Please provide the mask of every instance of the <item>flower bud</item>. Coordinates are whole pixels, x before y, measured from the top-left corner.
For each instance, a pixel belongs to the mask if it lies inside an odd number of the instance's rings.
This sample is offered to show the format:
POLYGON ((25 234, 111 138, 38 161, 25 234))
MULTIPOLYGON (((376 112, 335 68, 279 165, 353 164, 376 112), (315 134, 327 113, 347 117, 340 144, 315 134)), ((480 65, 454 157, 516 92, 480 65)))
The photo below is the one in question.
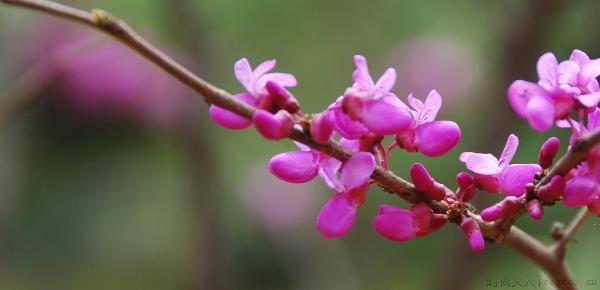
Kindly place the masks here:
POLYGON ((283 110, 278 111, 276 114, 272 114, 269 112, 261 109, 257 109, 253 116, 253 122, 256 128, 262 136, 268 139, 272 140, 276 140, 281 139, 288 136, 291 132, 293 123, 291 115, 287 111, 283 110))
POLYGON ((474 179, 472 175, 471 175, 466 172, 461 172, 456 175, 456 180, 459 186, 457 193, 459 199, 466 202, 472 199, 475 195, 477 189, 474 183, 474 179))
POLYGON ((418 230, 415 226, 414 215, 411 211, 389 205, 382 205, 379 210, 379 214, 374 218, 374 228, 379 234, 391 240, 398 242, 408 241, 414 237, 418 230))
POLYGON ((562 195, 565 189, 566 183, 564 177, 559 175, 554 175, 548 183, 540 187, 538 191, 538 196, 542 201, 551 202, 559 199, 562 195))
POLYGON ((543 216, 543 208, 539 200, 535 199, 533 199, 528 202, 527 207, 527 211, 530 217, 535 220, 541 220, 543 216))
POLYGON ((518 209, 519 199, 513 196, 508 196, 503 200, 495 204, 494 205, 483 210, 480 215, 484 221, 488 221, 489 222, 498 220, 503 218, 510 214, 514 213, 518 209))
POLYGON ((286 89, 284 87, 273 81, 268 81, 265 85, 265 87, 271 97, 272 101, 279 107, 287 111, 292 114, 298 112, 300 107, 298 102, 292 94, 286 89))
POLYGON ((467 237, 471 250, 476 253, 480 253, 484 250, 485 244, 481 231, 476 221, 469 217, 463 216, 461 224, 461 228, 467 237))
POLYGON ((423 165, 419 163, 414 163, 410 168, 410 175, 413 182, 418 191, 425 195, 428 198, 432 200, 442 200, 446 195, 446 191, 444 186, 434 181, 423 165))
POLYGON ((560 140, 555 137, 550 137, 541 147, 538 157, 540 166, 544 169, 549 168, 552 164, 555 157, 560 147, 560 140))

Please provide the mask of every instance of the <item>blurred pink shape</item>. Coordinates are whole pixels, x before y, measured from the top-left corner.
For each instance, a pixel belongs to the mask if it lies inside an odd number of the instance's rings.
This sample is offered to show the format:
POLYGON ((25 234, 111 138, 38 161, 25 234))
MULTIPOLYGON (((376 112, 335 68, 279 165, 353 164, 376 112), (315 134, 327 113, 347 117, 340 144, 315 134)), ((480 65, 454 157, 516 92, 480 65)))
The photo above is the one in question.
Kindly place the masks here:
POLYGON ((54 22, 44 22, 33 28, 27 47, 26 52, 31 60, 44 62, 47 68, 47 72, 54 79, 53 83, 64 97, 64 104, 82 116, 102 119, 121 118, 131 118, 154 124, 167 124, 175 120, 183 110, 186 88, 157 67, 138 55, 129 48, 92 30, 80 28, 73 25, 54 22))
POLYGON ((387 53, 386 62, 396 68, 398 75, 395 92, 399 95, 407 95, 411 93, 418 96, 426 96, 433 88, 444 96, 445 103, 452 110, 456 110, 466 103, 468 99, 477 93, 473 89, 478 83, 481 78, 481 71, 477 69, 478 61, 465 45, 457 40, 438 37, 422 37, 411 39, 402 40, 401 44, 393 48, 387 53))
POLYGON ((297 184, 291 185, 276 178, 263 168, 265 164, 261 163, 251 166, 248 170, 246 178, 242 181, 240 193, 243 200, 248 209, 250 214, 256 221, 265 226, 270 230, 290 230, 302 226, 312 224, 315 215, 320 203, 318 196, 319 191, 325 193, 325 190, 320 188, 313 183, 297 184))

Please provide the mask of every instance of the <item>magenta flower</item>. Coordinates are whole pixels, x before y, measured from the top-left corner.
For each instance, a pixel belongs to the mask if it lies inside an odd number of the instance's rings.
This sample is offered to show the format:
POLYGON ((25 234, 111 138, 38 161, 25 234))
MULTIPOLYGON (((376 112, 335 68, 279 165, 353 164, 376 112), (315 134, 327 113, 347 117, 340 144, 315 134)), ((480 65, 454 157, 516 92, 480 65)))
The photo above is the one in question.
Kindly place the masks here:
POLYGON ((296 143, 301 150, 278 154, 269 161, 269 168, 273 175, 285 181, 293 183, 306 183, 318 175, 324 180, 328 187, 336 191, 335 195, 325 204, 317 218, 316 224, 318 229, 326 238, 331 239, 341 237, 350 230, 355 221, 357 208, 363 204, 368 190, 368 181, 375 168, 375 159, 371 153, 363 152, 358 152, 359 140, 349 140, 341 138, 340 144, 352 152, 356 152, 350 160, 343 164, 338 160, 318 151, 311 149, 304 144, 296 143))
POLYGON ((344 165, 341 170, 341 190, 334 188, 337 192, 324 206, 317 217, 316 224, 317 229, 322 233, 325 238, 332 239, 340 237, 346 234, 352 227, 356 218, 356 214, 357 208, 363 204, 368 188, 368 181, 375 168, 375 161, 374 157, 371 153, 363 152, 358 152, 349 160, 344 165))
POLYGON ((502 154, 499 160, 494 156, 490 154, 486 154, 469 152, 463 152, 460 156, 460 160, 465 163, 467 168, 479 175, 476 179, 484 180, 487 183, 497 182, 498 186, 498 190, 507 195, 514 196, 521 196, 525 191, 525 185, 533 181, 534 175, 542 170, 540 166, 536 164, 509 164, 513 158, 518 146, 518 137, 512 134, 508 138, 502 154))
POLYGON ((427 235, 443 226, 447 220, 445 216, 440 214, 434 214, 426 203, 420 203, 414 205, 408 210, 389 205, 381 205, 377 216, 375 217, 373 225, 376 231, 383 236, 393 241, 400 242, 407 241, 416 236, 419 237, 427 235))
POLYGON ((566 182, 563 200, 563 203, 568 207, 577 207, 586 206, 591 203, 595 201, 598 196, 598 192, 600 188, 598 184, 597 180, 590 176, 582 175, 578 175, 566 182))
POLYGON ((356 69, 352 76, 354 82, 352 86, 347 89, 343 97, 338 100, 331 109, 335 110, 336 127, 341 135, 346 138, 355 139, 369 132, 372 132, 377 135, 386 135, 393 134, 409 126, 411 119, 410 115, 396 95, 389 92, 396 80, 396 73, 394 69, 388 68, 378 80, 374 82, 369 72, 366 58, 357 54, 354 58, 356 69))
POLYGON ((528 121, 532 128, 541 132, 550 129, 554 121, 568 117, 576 105, 580 105, 586 108, 594 108, 600 101, 600 95, 597 77, 600 73, 600 60, 590 60, 586 54, 578 50, 574 50, 569 59, 559 64, 555 56, 551 53, 547 53, 541 56, 537 64, 537 68, 539 80, 537 84, 520 80, 513 82, 508 90, 508 98, 511 105, 517 114, 528 121))
POLYGON ((483 220, 489 222, 498 220, 503 218, 513 213, 517 210, 519 202, 518 198, 513 196, 508 196, 503 200, 481 211, 480 215, 483 220))
POLYGON ((297 102, 293 96, 284 88, 296 86, 297 82, 293 75, 284 73, 268 73, 276 66, 276 60, 270 60, 259 64, 253 71, 247 59, 243 58, 235 63, 234 68, 235 76, 248 92, 235 95, 234 97, 252 106, 258 108, 252 120, 247 119, 223 108, 215 105, 211 105, 209 111, 210 117, 218 124, 226 128, 236 130, 245 128, 249 126, 254 122, 258 131, 267 139, 279 139, 288 135, 291 130, 292 122, 292 118, 290 114, 296 113, 299 107, 297 102))
POLYGON ((429 94, 425 102, 408 95, 408 102, 413 109, 409 109, 406 105, 403 104, 413 117, 410 126, 403 130, 396 132, 396 141, 401 147, 410 152, 414 152, 418 151, 429 157, 436 157, 444 154, 450 150, 457 144, 461 137, 461 133, 460 129, 456 123, 451 121, 434 121, 440 109, 442 104, 441 96, 433 89, 429 94))
POLYGON ((407 241, 416 236, 418 229, 415 223, 415 215, 411 211, 389 205, 380 206, 378 215, 374 218, 374 227, 377 232, 383 236, 393 241, 400 242, 407 241))

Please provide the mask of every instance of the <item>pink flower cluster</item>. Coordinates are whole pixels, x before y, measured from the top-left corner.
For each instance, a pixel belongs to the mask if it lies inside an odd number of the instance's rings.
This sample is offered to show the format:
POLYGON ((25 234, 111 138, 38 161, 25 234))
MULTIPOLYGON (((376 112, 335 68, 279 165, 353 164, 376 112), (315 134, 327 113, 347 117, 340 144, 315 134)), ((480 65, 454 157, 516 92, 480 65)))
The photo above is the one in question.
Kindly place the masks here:
MULTIPOLYGON (((269 169, 274 176, 291 183, 304 183, 312 180, 318 175, 334 193, 321 210, 316 221, 317 229, 328 239, 338 238, 349 232, 355 222, 358 208, 364 204, 370 186, 376 183, 371 177, 378 165, 388 170, 388 156, 396 147, 411 152, 419 152, 428 157, 437 157, 449 152, 460 140, 461 132, 457 124, 451 121, 435 120, 442 104, 442 97, 433 89, 423 102, 409 94, 406 104, 390 91, 396 82, 396 71, 390 67, 375 82, 371 76, 365 57, 357 55, 353 58, 356 68, 352 75, 353 84, 325 110, 317 114, 307 115, 301 112, 299 103, 286 88, 297 84, 293 75, 281 73, 269 73, 275 66, 274 60, 264 62, 252 70, 247 60, 243 59, 235 63, 235 75, 247 91, 234 97, 256 108, 251 120, 214 105, 210 107, 210 116, 215 122, 229 129, 243 129, 253 124, 266 139, 280 139, 288 136, 293 129, 302 130, 316 143, 325 144, 336 142, 352 154, 351 158, 344 162, 300 143, 296 144, 300 150, 278 154, 269 161, 269 169), (387 146, 383 145, 387 136, 393 141, 387 146)), ((585 161, 563 176, 557 175, 544 184, 540 184, 559 151, 560 141, 554 137, 547 140, 541 147, 537 163, 516 164, 511 162, 517 151, 520 139, 511 133, 499 158, 489 153, 463 152, 458 159, 473 173, 461 172, 456 175, 457 190, 453 192, 433 178, 422 164, 416 163, 410 167, 409 174, 413 184, 424 200, 406 209, 390 205, 381 205, 372 225, 379 234, 393 241, 402 242, 434 232, 449 221, 458 224, 465 234, 472 251, 479 252, 484 249, 485 242, 469 201, 474 198, 478 190, 505 194, 505 199, 481 211, 483 221, 496 221, 511 215, 523 205, 533 219, 538 220, 543 217, 543 205, 562 201, 568 207, 586 207, 600 215, 600 145, 590 151, 585 161), (430 206, 433 202, 443 202, 449 207, 446 213, 434 212, 430 206)), ((596 78, 600 73, 600 60, 590 60, 583 52, 575 50, 569 59, 560 63, 549 53, 542 56, 538 62, 539 83, 517 80, 508 89, 508 98, 515 111, 537 131, 546 131, 555 125, 572 129, 571 145, 580 137, 600 127, 600 110, 596 107, 600 99, 600 88, 596 78)))
MULTIPOLYGON (((317 218, 316 227, 327 239, 342 237, 351 229, 355 221, 357 209, 363 204, 371 183, 370 178, 377 164, 387 167, 387 156, 396 146, 411 152, 418 152, 431 157, 440 156, 451 150, 460 140, 461 133, 457 124, 450 121, 435 121, 442 104, 442 97, 435 91, 431 91, 424 102, 410 95, 407 100, 410 107, 390 91, 396 81, 396 71, 389 67, 376 82, 371 77, 365 57, 357 55, 353 58, 357 69, 352 74, 353 84, 332 104, 325 111, 312 115, 309 128, 299 126, 305 116, 300 112, 299 103, 286 88, 297 85, 293 75, 278 73, 268 73, 275 65, 275 61, 266 61, 253 70, 245 58, 235 63, 235 75, 247 91, 234 96, 256 108, 253 118, 249 120, 217 106, 211 106, 210 115, 215 122, 229 129, 243 129, 253 124, 265 138, 274 139, 286 137, 294 125, 308 131, 315 142, 325 144, 334 140, 354 155, 350 160, 343 162, 325 154, 298 143, 299 150, 279 154, 270 159, 269 170, 277 177, 290 183, 302 183, 310 181, 319 175, 335 193, 323 207, 317 218), (394 141, 386 148, 383 144, 385 137, 391 137, 394 141)), ((413 206, 409 211, 389 205, 382 205, 373 225, 381 235, 395 241, 405 241, 417 236, 425 236, 443 225, 447 219, 445 215, 436 214, 424 203, 413 206)), ((438 200, 445 199, 445 186, 433 182, 438 200)))

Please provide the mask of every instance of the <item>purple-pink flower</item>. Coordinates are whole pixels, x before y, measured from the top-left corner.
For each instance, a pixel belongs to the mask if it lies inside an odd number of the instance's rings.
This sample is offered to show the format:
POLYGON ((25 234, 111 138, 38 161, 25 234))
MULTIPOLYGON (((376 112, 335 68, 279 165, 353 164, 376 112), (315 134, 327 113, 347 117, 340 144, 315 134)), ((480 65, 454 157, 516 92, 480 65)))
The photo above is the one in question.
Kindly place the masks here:
MULTIPOLYGON (((519 143, 517 135, 511 134, 508 138, 504 149, 499 159, 491 154, 464 152, 460 155, 460 160, 465 163, 467 168, 476 173, 476 179, 480 182, 497 185, 496 189, 491 191, 495 192, 499 191, 507 195, 514 196, 522 196, 525 192, 525 185, 533 181, 534 175, 542 170, 538 164, 510 164, 516 152, 519 143)), ((482 185, 488 190, 493 187, 482 185)))
POLYGON ((410 112, 412 116, 412 121, 410 125, 403 130, 396 132, 396 141, 400 147, 410 152, 414 152, 418 151, 429 157, 436 157, 444 154, 453 148, 457 144, 461 137, 461 133, 460 129, 456 123, 451 121, 434 121, 442 105, 442 97, 433 89, 429 94, 424 102, 410 95, 408 97, 408 102, 413 109, 409 108, 404 104, 406 110, 410 112))
POLYGON ((258 131, 267 139, 279 139, 287 136, 290 132, 293 124, 292 115, 298 111, 299 107, 298 103, 292 95, 285 87, 292 87, 297 85, 297 81, 293 75, 284 73, 269 73, 276 65, 276 60, 269 60, 259 64, 253 71, 247 59, 243 58, 235 63, 234 68, 235 76, 247 92, 235 95, 234 97, 243 102, 257 109, 251 121, 247 119, 221 107, 215 105, 211 105, 209 111, 210 117, 217 123, 225 128, 237 130, 246 128, 254 123, 258 131))
POLYGON ((513 81, 508 90, 508 98, 512 107, 519 116, 527 120, 533 129, 542 132, 551 128, 555 120, 567 119, 574 109, 590 109, 596 107, 600 100, 599 86, 596 77, 600 75, 600 59, 591 60, 585 53, 579 50, 574 50, 569 59, 559 63, 553 53, 547 53, 541 56, 537 64, 537 70, 539 79, 538 84, 521 80, 513 81))
POLYGON ((378 80, 374 82, 369 72, 366 58, 357 54, 354 58, 356 69, 352 76, 354 82, 352 87, 348 88, 344 94, 330 109, 334 111, 337 131, 344 137, 350 139, 356 139, 371 132, 377 135, 386 135, 393 134, 401 130, 410 125, 411 121, 411 116, 397 96, 390 92, 396 80, 396 71, 392 68, 388 68, 378 80))

